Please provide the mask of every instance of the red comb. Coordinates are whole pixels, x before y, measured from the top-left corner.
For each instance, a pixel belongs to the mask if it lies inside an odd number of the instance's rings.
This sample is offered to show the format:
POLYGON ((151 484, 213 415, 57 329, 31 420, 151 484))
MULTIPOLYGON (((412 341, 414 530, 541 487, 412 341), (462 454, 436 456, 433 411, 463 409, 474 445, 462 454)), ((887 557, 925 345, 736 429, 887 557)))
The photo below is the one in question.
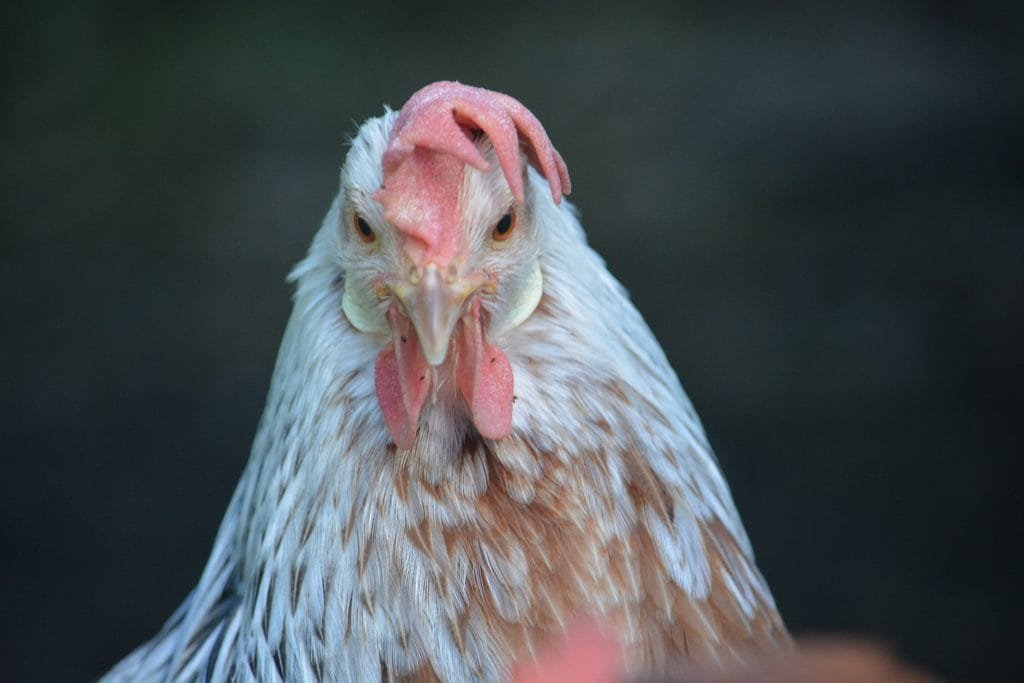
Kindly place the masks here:
POLYGON ((522 145, 531 164, 544 174, 556 204, 571 188, 567 168, 539 122, 520 102, 506 95, 453 82, 436 82, 415 93, 402 108, 392 130, 383 159, 383 185, 375 195, 384 207, 386 217, 399 229, 422 242, 429 257, 448 261, 454 254, 457 244, 457 203, 463 168, 467 164, 483 172, 490 168, 473 143, 473 133, 482 132, 489 138, 515 201, 521 204, 525 198, 520 156, 522 145))

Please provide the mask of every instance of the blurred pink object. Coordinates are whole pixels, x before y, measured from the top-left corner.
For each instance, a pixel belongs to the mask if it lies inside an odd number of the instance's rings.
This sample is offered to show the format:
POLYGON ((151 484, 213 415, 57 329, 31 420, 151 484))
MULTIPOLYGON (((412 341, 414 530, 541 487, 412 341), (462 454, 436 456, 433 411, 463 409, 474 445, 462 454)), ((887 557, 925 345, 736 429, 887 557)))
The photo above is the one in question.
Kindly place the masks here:
POLYGON ((541 652, 537 660, 533 662, 522 662, 513 669, 512 683, 617 683, 625 679, 624 652, 616 639, 607 633, 592 619, 574 626, 560 643, 553 643, 541 652))

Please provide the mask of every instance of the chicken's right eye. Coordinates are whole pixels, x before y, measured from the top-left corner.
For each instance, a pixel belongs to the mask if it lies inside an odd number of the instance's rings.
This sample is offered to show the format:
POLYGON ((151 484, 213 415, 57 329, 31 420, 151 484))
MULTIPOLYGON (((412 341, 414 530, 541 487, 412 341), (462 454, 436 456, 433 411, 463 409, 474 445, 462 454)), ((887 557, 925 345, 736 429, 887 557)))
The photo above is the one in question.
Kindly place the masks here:
POLYGON ((352 224, 357 235, 364 243, 371 243, 375 241, 376 237, 374 231, 363 217, 357 214, 353 214, 352 224))

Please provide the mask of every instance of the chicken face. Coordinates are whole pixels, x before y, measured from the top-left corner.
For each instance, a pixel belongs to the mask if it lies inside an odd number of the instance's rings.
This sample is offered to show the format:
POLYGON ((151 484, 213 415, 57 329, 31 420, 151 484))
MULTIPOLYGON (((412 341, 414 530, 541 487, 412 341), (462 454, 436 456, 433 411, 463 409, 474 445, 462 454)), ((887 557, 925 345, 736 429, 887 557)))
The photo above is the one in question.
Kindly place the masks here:
POLYGON ((480 435, 499 440, 511 432, 514 381, 511 363, 490 338, 522 323, 540 302, 543 286, 538 256, 540 239, 533 221, 532 202, 547 200, 527 191, 522 144, 530 160, 544 172, 556 203, 570 186, 564 164, 535 118, 519 103, 506 96, 453 83, 437 83, 416 93, 397 115, 385 116, 379 129, 366 129, 354 145, 343 174, 345 205, 341 211, 342 257, 346 275, 343 311, 354 328, 387 339, 375 365, 377 399, 396 445, 405 450, 414 446, 419 416, 438 368, 450 365, 460 394, 480 435))

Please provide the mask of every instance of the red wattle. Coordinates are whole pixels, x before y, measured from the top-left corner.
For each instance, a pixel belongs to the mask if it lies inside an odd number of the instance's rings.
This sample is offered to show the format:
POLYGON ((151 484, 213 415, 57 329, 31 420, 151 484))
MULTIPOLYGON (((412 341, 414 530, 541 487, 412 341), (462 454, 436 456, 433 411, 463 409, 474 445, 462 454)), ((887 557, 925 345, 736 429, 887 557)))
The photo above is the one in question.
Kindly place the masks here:
POLYGON ((375 367, 375 386, 379 404, 392 437, 397 447, 401 449, 411 449, 415 441, 420 413, 430 385, 429 366, 425 358, 411 323, 393 307, 388 313, 393 335, 393 347, 385 348, 378 356, 375 367))
POLYGON ((507 357, 498 347, 488 343, 485 337, 480 312, 479 300, 477 300, 461 325, 461 340, 456 372, 459 389, 469 405, 474 425, 483 437, 495 440, 507 437, 511 430, 514 385, 512 367, 507 357))

